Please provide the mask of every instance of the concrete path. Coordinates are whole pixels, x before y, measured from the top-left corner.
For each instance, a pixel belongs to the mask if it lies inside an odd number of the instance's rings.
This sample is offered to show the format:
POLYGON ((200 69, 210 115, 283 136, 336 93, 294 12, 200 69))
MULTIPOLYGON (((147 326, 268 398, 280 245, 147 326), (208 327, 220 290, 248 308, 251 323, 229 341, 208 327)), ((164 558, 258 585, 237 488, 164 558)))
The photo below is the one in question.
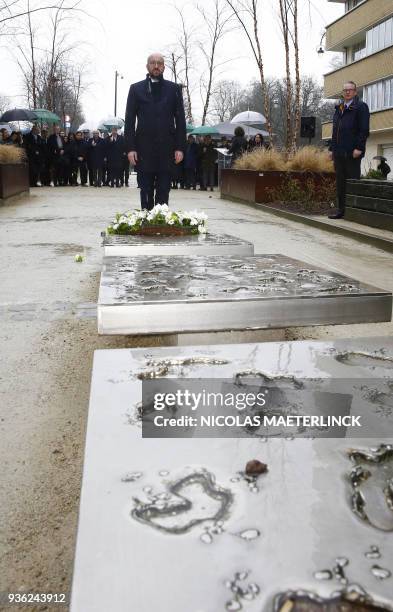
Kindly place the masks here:
MULTIPOLYGON (((36 188, 30 197, 0 208, 1 277, 0 282, 0 423, 2 437, 0 459, 2 465, 0 522, 3 527, 0 543, 1 556, 0 591, 29 590, 36 592, 64 592, 69 591, 74 551, 85 431, 93 350, 100 348, 166 345, 172 338, 158 337, 97 337, 95 311, 102 254, 100 234, 115 212, 138 206, 137 189, 69 188, 36 188), (83 252, 84 263, 75 263, 73 256, 83 252)), ((212 231, 230 233, 254 242, 256 253, 279 253, 340 272, 385 289, 393 290, 392 255, 354 240, 305 226, 238 204, 218 199, 217 193, 174 191, 171 199, 173 208, 204 209, 209 216, 209 226, 212 231)), ((270 332, 264 339, 332 338, 393 335, 393 323, 289 329, 270 332)), ((43 605, 29 610, 60 609, 43 605)))

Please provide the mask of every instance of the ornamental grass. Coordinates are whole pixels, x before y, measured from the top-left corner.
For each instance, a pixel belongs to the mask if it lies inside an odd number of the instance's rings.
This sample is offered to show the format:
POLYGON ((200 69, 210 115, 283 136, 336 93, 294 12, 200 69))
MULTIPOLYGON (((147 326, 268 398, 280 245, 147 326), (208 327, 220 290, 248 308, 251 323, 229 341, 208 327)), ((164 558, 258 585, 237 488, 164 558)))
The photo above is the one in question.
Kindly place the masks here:
POLYGON ((24 149, 11 145, 0 145, 0 164, 19 164, 25 162, 25 154, 24 149))
POLYGON ((329 158, 328 150, 319 148, 318 147, 309 145, 298 149, 294 154, 290 156, 287 162, 287 171, 305 172, 328 173, 334 171, 334 167, 332 162, 329 158))
POLYGON ((233 167, 236 169, 243 169, 261 171, 286 171, 286 163, 284 154, 274 149, 265 149, 261 148, 245 154, 243 156, 236 160, 233 167))
POLYGON ((324 149, 313 146, 306 146, 299 149, 287 159, 285 153, 272 149, 257 149, 249 153, 246 153, 236 161, 233 166, 234 169, 262 171, 307 172, 313 172, 320 173, 325 172, 329 173, 334 171, 333 163, 330 161, 328 152, 324 149))

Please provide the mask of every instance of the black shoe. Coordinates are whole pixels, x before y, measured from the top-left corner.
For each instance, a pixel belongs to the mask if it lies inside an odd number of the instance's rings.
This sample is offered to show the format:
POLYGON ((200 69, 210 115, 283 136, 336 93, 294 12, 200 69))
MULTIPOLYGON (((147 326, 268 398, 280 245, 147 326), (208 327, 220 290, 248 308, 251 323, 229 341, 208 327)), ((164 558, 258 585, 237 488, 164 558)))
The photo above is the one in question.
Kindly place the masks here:
POLYGON ((344 217, 344 212, 340 211, 337 212, 329 215, 328 214, 328 218, 331 219, 340 219, 344 217))

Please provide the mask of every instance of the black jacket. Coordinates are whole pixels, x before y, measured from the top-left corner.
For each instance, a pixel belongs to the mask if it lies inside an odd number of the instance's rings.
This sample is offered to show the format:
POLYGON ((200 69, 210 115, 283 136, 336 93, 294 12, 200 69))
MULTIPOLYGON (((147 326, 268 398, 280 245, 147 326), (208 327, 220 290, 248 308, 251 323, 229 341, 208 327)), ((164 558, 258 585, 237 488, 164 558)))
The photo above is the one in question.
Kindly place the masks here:
POLYGON ((43 162, 44 157, 44 149, 42 140, 40 135, 37 135, 35 139, 34 136, 31 132, 25 136, 24 140, 24 144, 28 158, 30 163, 38 164, 43 162))
POLYGON ((186 125, 181 86, 161 78, 158 83, 152 83, 149 75, 145 80, 131 85, 128 96, 126 111, 124 135, 126 144, 126 152, 137 151, 138 155, 138 169, 146 171, 171 171, 174 163, 174 150, 185 151, 186 141, 186 125))
MULTIPOLYGON (((61 149, 58 145, 57 139, 57 135, 55 134, 51 134, 48 138, 48 146, 51 158, 53 159, 57 159, 60 157, 60 153, 61 149)), ((64 138, 60 136, 60 139, 62 143, 63 148, 64 150, 64 138)))
POLYGON ((370 115, 368 106, 356 96, 348 108, 345 107, 344 102, 341 102, 336 108, 333 120, 333 124, 332 139, 330 149, 336 157, 351 156, 354 149, 362 150, 362 157, 364 156, 366 147, 366 141, 369 135, 369 125, 370 115))
POLYGON ((106 156, 106 144, 103 138, 98 138, 96 142, 92 137, 88 144, 87 159, 89 168, 93 169, 102 168, 104 165, 104 160, 106 156))
POLYGON ((124 139, 122 135, 117 135, 116 140, 112 140, 110 136, 105 140, 106 152, 106 156, 109 167, 122 167, 124 162, 125 152, 125 144, 124 139))
POLYGON ((242 136, 235 136, 229 149, 228 150, 228 154, 232 154, 232 161, 236 160, 237 159, 242 156, 245 151, 247 150, 248 144, 246 138, 242 136))

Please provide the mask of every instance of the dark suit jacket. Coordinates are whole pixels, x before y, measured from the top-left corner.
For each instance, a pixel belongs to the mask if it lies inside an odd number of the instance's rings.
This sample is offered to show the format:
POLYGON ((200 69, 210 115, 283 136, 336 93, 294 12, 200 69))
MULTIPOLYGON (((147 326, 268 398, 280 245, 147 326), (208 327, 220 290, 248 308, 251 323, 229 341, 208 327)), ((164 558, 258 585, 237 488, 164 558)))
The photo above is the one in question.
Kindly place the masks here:
POLYGON ((154 172, 158 171, 171 172, 174 164, 174 150, 185 151, 186 141, 186 125, 182 94, 180 86, 164 79, 160 82, 160 91, 159 96, 152 95, 152 84, 148 76, 145 80, 131 85, 127 102, 124 135, 125 133, 126 152, 137 151, 138 155, 138 170, 154 172))

